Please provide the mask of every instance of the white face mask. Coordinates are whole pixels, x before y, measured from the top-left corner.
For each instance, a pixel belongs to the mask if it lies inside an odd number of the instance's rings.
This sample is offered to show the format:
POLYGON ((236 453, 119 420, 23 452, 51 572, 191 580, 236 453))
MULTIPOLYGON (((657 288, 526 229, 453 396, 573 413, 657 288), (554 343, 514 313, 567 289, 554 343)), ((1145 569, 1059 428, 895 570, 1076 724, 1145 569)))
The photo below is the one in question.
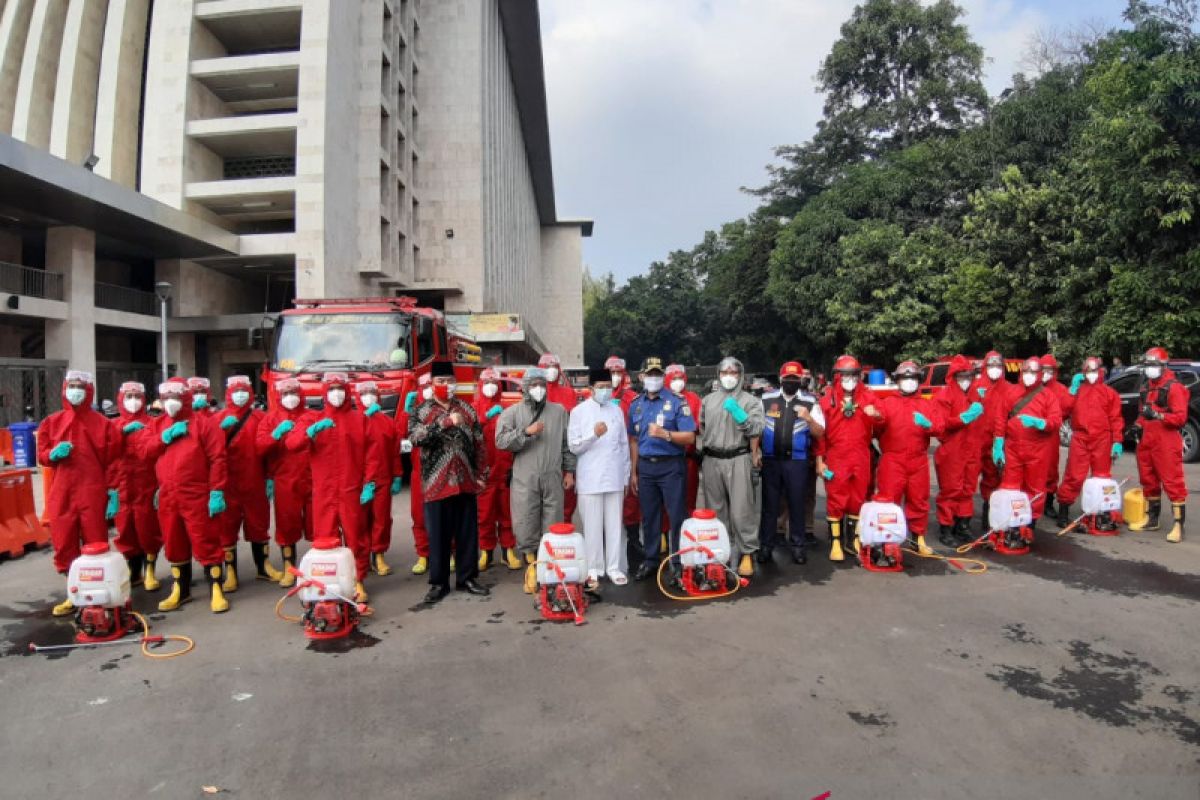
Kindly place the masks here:
POLYGON ((135 397, 126 397, 123 401, 123 407, 127 413, 135 414, 142 410, 144 404, 142 399, 135 397))
POLYGON ((86 390, 81 388, 68 388, 65 392, 65 397, 71 405, 78 406, 86 399, 86 390))
POLYGON ((250 399, 250 395, 248 391, 236 391, 231 394, 231 398, 234 404, 239 407, 244 407, 250 399))
POLYGON ((171 398, 163 401, 162 405, 168 416, 174 418, 182 410, 183 404, 181 400, 176 398, 171 398))
POLYGON ((988 367, 986 373, 989 379, 993 381, 997 381, 1001 379, 1003 374, 1002 368, 997 366, 991 366, 993 367, 988 367))
POLYGON ((1042 383, 1048 383, 1053 380, 1054 374, 1050 372, 1042 372, 1042 383))
POLYGON ((1156 380, 1162 376, 1162 367, 1158 366, 1151 366, 1146 368, 1145 373, 1150 380, 1156 380))
POLYGON ((1022 374, 1022 382, 1024 386, 1029 387, 1035 385, 1038 381, 1038 373, 1026 372, 1022 374))
POLYGON ((686 385, 685 380, 680 379, 671 380, 670 387, 671 391, 677 394, 681 394, 685 391, 686 385))
POLYGON ((289 410, 293 410, 299 407, 301 399, 297 394, 286 394, 281 399, 282 406, 289 410))
POLYGON ((482 388, 482 393, 485 397, 490 398, 495 397, 499 390, 498 385, 489 383, 484 385, 482 388))
POLYGON ((612 383, 614 389, 622 384, 624 377, 622 373, 616 372, 612 372, 610 375, 612 383))
POLYGON ((364 410, 378 404, 378 396, 367 394, 361 396, 362 407, 364 410))
POLYGON ((840 385, 844 392, 852 392, 857 388, 858 382, 857 378, 850 377, 846 378, 841 378, 840 385))
POLYGON ((964 379, 958 379, 957 383, 961 390, 965 392, 969 389, 972 382, 970 378, 964 379))
POLYGON ((606 405, 612 400, 612 388, 597 388, 593 390, 593 398, 599 405, 606 405))
POLYGON ((327 400, 334 408, 338 408, 342 406, 345 400, 346 394, 344 390, 338 389, 332 389, 327 394, 327 400))
POLYGON ((550 367, 545 370, 547 382, 550 383, 554 383, 558 380, 560 373, 559 369, 556 367, 550 367))
POLYGON ((646 376, 643 380, 643 385, 646 391, 652 393, 656 393, 662 391, 664 380, 662 376, 646 376))
POLYGON ((1090 371, 1085 374, 1085 378, 1089 384, 1095 384, 1099 377, 1099 373, 1090 371))
POLYGON ((720 383, 723 389, 727 391, 732 391, 738 386, 739 380, 739 376, 735 375, 720 375, 720 383))
POLYGON ((899 381, 898 385, 901 392, 906 395, 916 393, 919 383, 916 379, 910 378, 906 378, 899 381))
POLYGON ((529 395, 536 403, 540 403, 546 398, 546 387, 542 386, 534 386, 529 389, 529 395))
POLYGON ((427 387, 422 390, 421 396, 425 400, 430 400, 433 396, 433 392, 432 387, 427 387))

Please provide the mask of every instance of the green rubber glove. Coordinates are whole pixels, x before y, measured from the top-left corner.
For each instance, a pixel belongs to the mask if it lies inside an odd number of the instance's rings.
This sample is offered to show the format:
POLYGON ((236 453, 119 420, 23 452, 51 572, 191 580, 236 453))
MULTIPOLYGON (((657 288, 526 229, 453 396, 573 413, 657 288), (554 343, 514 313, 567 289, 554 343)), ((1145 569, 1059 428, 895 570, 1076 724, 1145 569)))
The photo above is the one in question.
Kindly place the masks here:
POLYGON ((1017 417, 1025 428, 1035 428, 1040 431, 1044 431, 1046 427, 1046 423, 1044 419, 1029 415, 1022 414, 1017 417))
POLYGON ((730 414, 736 423, 740 425, 745 423, 749 416, 747 412, 739 406, 735 400, 731 397, 727 397, 721 407, 730 414))
POLYGON ((324 418, 314 423, 307 428, 306 433, 310 439, 314 439, 322 431, 336 426, 333 420, 329 418, 324 418))
POLYGON ((969 425, 981 416, 984 410, 982 404, 978 402, 974 402, 963 412, 959 416, 960 421, 965 425, 969 425))
POLYGON ((401 492, 402 486, 402 477, 394 477, 391 482, 390 493, 393 495, 397 495, 401 492))
POLYGON ((208 505, 208 512, 210 517, 214 517, 222 513, 226 510, 226 503, 223 491, 219 490, 211 490, 208 505))
POLYGON ((996 437, 993 439, 992 454, 992 458, 995 465, 1001 468, 1005 462, 1004 448, 1005 442, 1004 437, 996 437))
POLYGON ((49 460, 52 462, 57 462, 69 456, 74 446, 69 442, 61 442, 50 451, 49 460))
POLYGON ((159 489, 156 489, 153 496, 153 506, 156 511, 159 507, 159 489))
POLYGON ((986 391, 984 387, 977 387, 977 391, 978 395, 982 400, 986 395, 986 391))
POLYGON ((621 405, 621 400, 615 397, 613 398, 612 398, 610 402, 612 405, 619 406, 621 405))
POLYGON ((1112 460, 1115 461, 1119 459, 1123 454, 1123 443, 1114 443, 1111 448, 1110 455, 1112 460))
POLYGON ((161 438, 164 444, 168 445, 177 439, 187 434, 188 429, 188 425, 187 421, 181 420, 173 424, 163 431, 161 438))
POLYGON ((284 420, 272 431, 271 436, 275 441, 279 441, 281 438, 294 429, 295 425, 292 420, 284 420))
POLYGON ((366 417, 370 417, 377 413, 381 410, 380 404, 374 403, 363 412, 366 417))
POLYGON ((827 481, 834 479, 835 473, 831 470, 827 468, 822 472, 821 476, 827 481))
POLYGON ((119 497, 117 489, 108 489, 107 492, 108 501, 107 502, 105 516, 106 520, 113 520, 116 516, 119 510, 119 497))
POLYGON ((486 413, 486 418, 491 419, 498 415, 502 413, 502 405, 497 404, 488 409, 486 413))
POLYGON ((927 430, 932 429, 932 422, 924 415, 920 412, 913 412, 913 421, 917 426, 927 430))
POLYGON ((410 391, 406 396, 403 408, 406 413, 411 413, 416 404, 417 392, 415 391, 410 391))
POLYGON ((265 490, 266 496, 268 500, 273 500, 275 491, 275 484, 273 479, 267 479, 265 483, 265 490))
POLYGON ((1073 376, 1069 392, 1072 396, 1077 395, 1079 389, 1085 378, 1082 373, 1077 373, 1073 376))
POLYGON ((223 430, 227 430, 237 424, 237 417, 231 415, 223 418, 219 426, 223 430))
POLYGON ((145 425, 139 421, 134 421, 123 426, 122 431, 123 434, 128 435, 144 429, 145 425))
POLYGON ((375 483, 372 480, 364 485, 361 492, 359 501, 361 505, 365 505, 373 500, 375 496, 375 483))
POLYGON ((207 398, 198 396, 193 398, 192 406, 193 410, 203 410, 208 408, 207 398))

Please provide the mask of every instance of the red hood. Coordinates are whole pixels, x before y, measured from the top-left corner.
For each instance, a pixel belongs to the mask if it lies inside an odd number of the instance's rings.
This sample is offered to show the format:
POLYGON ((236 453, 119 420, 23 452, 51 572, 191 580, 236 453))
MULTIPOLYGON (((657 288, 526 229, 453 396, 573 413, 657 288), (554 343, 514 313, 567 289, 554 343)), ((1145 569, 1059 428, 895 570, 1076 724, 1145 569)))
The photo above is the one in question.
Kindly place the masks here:
POLYGON ((970 361, 964 356, 960 354, 952 357, 947 374, 949 381, 953 381, 953 376, 960 372, 967 371, 972 371, 972 367, 970 361))
POLYGON ((1174 380, 1176 376, 1172 370, 1164 366, 1162 371, 1162 375, 1156 380, 1150 381, 1148 385, 1154 388, 1158 388, 1169 380, 1174 380))
POLYGON ((124 406, 124 397, 119 392, 115 400, 119 413, 120 420, 127 422, 144 420, 149 416, 147 408, 148 404, 144 396, 141 410, 135 414, 129 413, 124 406))
POLYGON ((67 381, 64 381, 61 388, 60 398, 62 403, 62 408, 67 411, 78 412, 86 410, 91 412, 95 397, 95 385, 90 383, 85 386, 85 400, 78 406, 73 406, 66 398, 67 381))
POLYGON ((351 391, 349 387, 346 388, 346 398, 341 407, 336 408, 326 400, 323 404, 323 408, 321 414, 321 418, 332 418, 352 413, 351 391))
MULTIPOLYGON (((179 413, 174 417, 170 417, 166 412, 164 404, 163 408, 163 416, 173 421, 177 421, 190 419, 194 414, 192 406, 192 394, 190 390, 185 388, 180 395, 179 399, 182 401, 182 407, 179 413)), ((160 397, 160 400, 165 399, 160 397)))
POLYGON ((242 416, 252 410, 254 401, 254 393, 252 387, 242 384, 226 387, 224 399, 225 399, 225 411, 232 413, 238 416, 242 416), (249 392, 250 396, 245 406, 239 407, 234 403, 232 398, 233 392, 238 389, 243 389, 249 392))

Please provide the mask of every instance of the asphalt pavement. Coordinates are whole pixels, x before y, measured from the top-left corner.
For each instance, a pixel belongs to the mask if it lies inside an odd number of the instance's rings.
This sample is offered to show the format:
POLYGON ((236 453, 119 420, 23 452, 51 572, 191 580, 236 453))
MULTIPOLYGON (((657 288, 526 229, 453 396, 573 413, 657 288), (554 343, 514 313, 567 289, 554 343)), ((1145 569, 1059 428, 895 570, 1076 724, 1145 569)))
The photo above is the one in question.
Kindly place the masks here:
MULTIPOLYGON (((431 610, 420 606, 425 580, 412 574, 406 493, 396 499, 395 575, 367 581, 375 613, 349 641, 315 644, 273 614, 280 588, 246 580, 224 616, 209 613, 201 577, 192 604, 168 616, 155 611, 156 597, 135 593, 156 632, 191 635, 197 649, 183 658, 151 662, 131 646, 32 656, 27 644, 68 642, 72 625, 48 615, 64 588, 44 550, 0 565, 0 796, 13 798, 146 797, 236 797, 573 798, 628 797, 785 798, 1198 798, 1200 790, 1200 464, 1187 467, 1193 530, 1183 544, 1167 544, 1164 531, 1102 538, 1042 532, 1027 557, 982 556, 990 570, 972 577, 936 561, 911 558, 903 575, 882 575, 828 562, 826 537, 806 567, 780 559, 733 598, 702 603, 672 603, 647 584, 604 588, 582 627, 544 622, 520 587, 520 573, 494 567, 482 576, 494 593, 485 599, 456 593, 431 610)), ((1118 478, 1134 472, 1132 455, 1119 462, 1118 478)), ((251 559, 243 544, 243 578, 251 559)))

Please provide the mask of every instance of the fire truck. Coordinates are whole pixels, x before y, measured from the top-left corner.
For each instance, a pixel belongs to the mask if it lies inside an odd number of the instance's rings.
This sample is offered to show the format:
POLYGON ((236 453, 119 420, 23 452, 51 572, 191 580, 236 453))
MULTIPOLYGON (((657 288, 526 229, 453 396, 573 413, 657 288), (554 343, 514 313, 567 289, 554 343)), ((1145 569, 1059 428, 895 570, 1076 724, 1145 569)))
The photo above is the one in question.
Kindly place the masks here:
POLYGON ((381 407, 392 415, 408 393, 415 390, 419 376, 430 371, 433 361, 453 362, 460 396, 468 400, 483 365, 481 350, 470 338, 448 328, 443 313, 435 309, 419 306, 413 297, 371 297, 366 298, 298 299, 277 318, 272 352, 262 374, 272 407, 276 401, 275 382, 286 377, 299 378, 307 407, 320 408, 323 401, 322 375, 327 372, 346 372, 352 381, 373 380, 379 386, 381 407))

